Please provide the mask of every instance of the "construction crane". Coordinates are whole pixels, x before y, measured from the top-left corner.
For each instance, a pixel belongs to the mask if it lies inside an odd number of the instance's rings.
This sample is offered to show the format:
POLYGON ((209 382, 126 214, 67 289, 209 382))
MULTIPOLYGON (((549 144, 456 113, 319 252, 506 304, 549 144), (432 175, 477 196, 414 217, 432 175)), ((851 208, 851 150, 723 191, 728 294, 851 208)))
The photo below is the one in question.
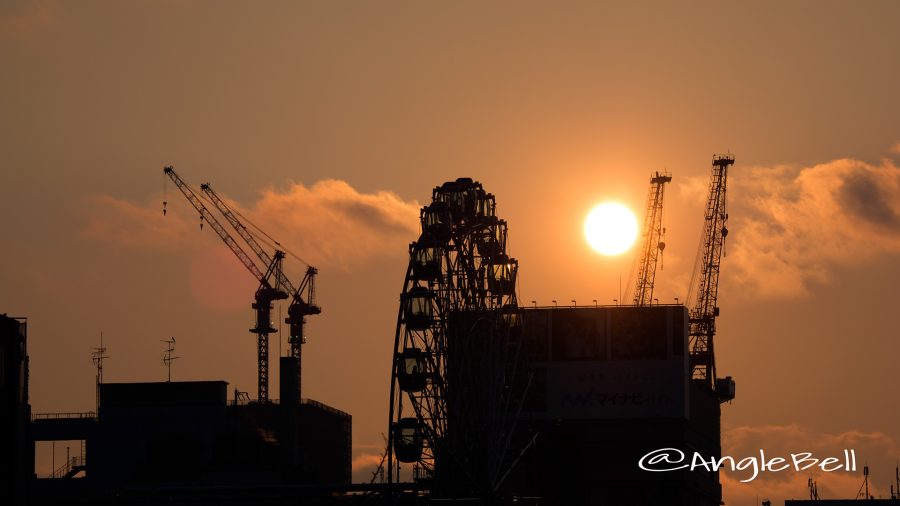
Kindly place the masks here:
POLYGON ((201 217, 201 228, 204 221, 210 224, 221 239, 261 284, 255 294, 255 300, 251 307, 256 311, 256 326, 249 331, 257 335, 258 389, 258 402, 268 402, 268 336, 276 331, 271 324, 272 301, 288 299, 287 292, 278 280, 284 279, 282 268, 283 252, 277 252, 270 260, 264 273, 202 202, 199 195, 175 172, 173 167, 166 166, 164 172, 199 213, 201 217))
MULTIPOLYGON (((725 240, 728 234, 727 223, 728 215, 726 207, 726 187, 728 170, 734 163, 734 155, 714 155, 706 210, 703 237, 698 254, 693 276, 700 274, 699 282, 696 286, 696 301, 689 314, 690 357, 691 379, 702 384, 717 395, 721 401, 731 400, 734 396, 734 383, 731 377, 716 379, 715 356, 714 352, 715 320, 720 311, 717 305, 719 275, 725 240)), ((691 289, 695 286, 692 278, 691 289)))
MULTIPOLYGON (((284 322, 289 324, 290 332, 289 343, 290 349, 289 356, 297 361, 299 375, 301 360, 301 347, 304 342, 304 333, 305 317, 322 313, 320 308, 315 303, 315 277, 317 273, 317 268, 307 265, 307 269, 303 278, 296 289, 280 269, 276 274, 278 285, 284 288, 291 296, 291 302, 288 309, 288 317, 284 322)), ((272 258, 238 217, 239 213, 225 203, 208 183, 201 184, 201 189, 213 204, 264 264, 272 263, 272 258)), ((284 256, 284 251, 276 249, 275 256, 284 256)), ((268 237, 277 247, 281 244, 268 237)), ((249 222, 244 216, 240 217, 249 222)))
POLYGON ((665 185, 672 180, 671 174, 656 172, 650 181, 651 185, 648 195, 646 212, 642 236, 643 238, 638 265, 633 302, 635 306, 648 306, 652 304, 657 264, 661 257, 665 248, 664 235, 666 230, 662 226, 663 201, 665 185))

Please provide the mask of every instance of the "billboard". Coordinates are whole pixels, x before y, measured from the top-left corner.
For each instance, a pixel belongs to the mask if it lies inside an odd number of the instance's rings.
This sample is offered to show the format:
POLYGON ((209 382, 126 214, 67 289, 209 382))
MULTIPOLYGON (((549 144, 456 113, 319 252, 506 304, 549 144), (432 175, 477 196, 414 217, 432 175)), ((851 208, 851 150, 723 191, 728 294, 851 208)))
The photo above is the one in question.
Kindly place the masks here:
POLYGON ((526 416, 538 418, 586 419, 644 418, 687 418, 689 373, 687 348, 688 322, 687 310, 680 305, 646 307, 550 308, 525 310, 523 351, 529 372, 526 399, 523 410, 526 416))

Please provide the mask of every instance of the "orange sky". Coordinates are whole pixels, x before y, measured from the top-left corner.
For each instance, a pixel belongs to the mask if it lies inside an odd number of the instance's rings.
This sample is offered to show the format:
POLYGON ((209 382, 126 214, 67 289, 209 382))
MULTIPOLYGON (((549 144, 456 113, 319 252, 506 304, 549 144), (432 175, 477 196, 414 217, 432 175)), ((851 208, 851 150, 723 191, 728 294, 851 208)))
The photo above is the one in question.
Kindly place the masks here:
MULTIPOLYGON (((725 451, 802 451, 791 440, 836 453, 850 440, 872 467, 875 486, 884 494, 900 451, 900 396, 895 385, 900 338, 894 318, 900 281, 900 59, 900 6, 894 2, 691 3, 504 2, 258 3, 179 1, 157 2, 11 2, 0 4, 0 151, 3 155, 0 207, 6 238, 0 254, 0 312, 29 317, 33 405, 36 412, 89 410, 93 405, 93 372, 89 355, 102 329, 108 345, 107 381, 162 380, 161 339, 178 338, 174 379, 224 379, 241 390, 255 390, 254 340, 248 332, 253 281, 169 186, 169 216, 162 217, 163 165, 171 164, 195 185, 207 180, 319 270, 318 288, 323 314, 312 318, 304 358, 304 394, 352 413, 358 479, 379 450, 387 419, 390 354, 408 243, 416 238, 416 210, 430 199, 431 187, 460 176, 473 177, 498 197, 498 213, 509 222, 511 253, 521 261, 520 302, 613 301, 633 259, 592 254, 582 237, 582 219, 597 201, 614 198, 642 213, 649 175, 665 167, 675 176, 667 192, 665 269, 658 275, 660 301, 683 297, 697 245, 711 154, 729 150, 737 155, 729 190, 731 224, 722 276, 717 354, 719 373, 736 377, 738 398, 724 409, 725 451)), ((725 482, 727 504, 751 504, 756 494, 776 500, 805 496, 806 474, 741 486, 725 482)), ((832 497, 855 495, 861 476, 819 476, 832 497)))

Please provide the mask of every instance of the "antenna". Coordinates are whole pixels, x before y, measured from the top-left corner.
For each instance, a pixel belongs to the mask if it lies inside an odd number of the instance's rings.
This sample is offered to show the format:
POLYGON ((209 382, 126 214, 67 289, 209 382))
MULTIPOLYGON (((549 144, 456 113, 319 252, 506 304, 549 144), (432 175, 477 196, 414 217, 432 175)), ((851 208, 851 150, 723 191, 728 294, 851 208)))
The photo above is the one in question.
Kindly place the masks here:
POLYGON ((818 500, 819 498, 817 490, 817 483, 812 478, 808 478, 808 485, 810 497, 810 500, 818 500))
POLYGON ((891 497, 900 499, 900 465, 899 463, 895 469, 896 491, 896 497, 891 497))
POLYGON ((868 466, 864 466, 865 485, 866 489, 866 499, 870 499, 868 484, 868 480, 869 470, 868 466))
POLYGON ((162 362, 166 365, 167 369, 167 381, 171 383, 171 372, 172 362, 181 357, 172 356, 175 350, 175 338, 173 337, 169 340, 160 340, 160 342, 166 343, 167 346, 162 358, 162 362))
POLYGON ((865 491, 865 495, 863 499, 867 500, 871 498, 869 494, 868 481, 869 471, 869 467, 866 465, 863 472, 864 476, 864 482, 861 486, 857 494, 856 499, 859 499, 863 492, 863 488, 865 491))
POLYGON ((100 335, 100 343, 98 347, 93 348, 91 355, 91 359, 96 368, 96 389, 95 393, 96 399, 96 407, 98 414, 99 412, 100 394, 99 396, 100 386, 103 382, 103 360, 110 357, 105 354, 107 350, 103 343, 103 333, 101 330, 100 335))
POLYGON ((103 343, 103 333, 101 330, 100 335, 100 343, 98 347, 93 348, 91 355, 93 364, 94 364, 97 370, 96 376, 98 385, 103 383, 103 360, 110 357, 104 354, 107 350, 103 343))

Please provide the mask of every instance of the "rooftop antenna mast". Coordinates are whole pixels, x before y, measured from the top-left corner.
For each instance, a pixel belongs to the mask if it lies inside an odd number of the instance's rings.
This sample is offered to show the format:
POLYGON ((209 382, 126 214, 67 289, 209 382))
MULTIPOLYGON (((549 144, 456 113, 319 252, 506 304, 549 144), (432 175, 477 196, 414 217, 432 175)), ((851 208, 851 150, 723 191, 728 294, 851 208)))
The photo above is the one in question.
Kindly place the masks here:
POLYGON ((860 489, 855 499, 859 499, 864 490, 865 495, 861 499, 868 500, 874 498, 870 495, 869 490, 868 482, 869 470, 868 466, 866 465, 863 470, 864 476, 864 481, 860 488, 860 489))
POLYGON ((175 350, 175 338, 173 337, 168 340, 160 340, 161 342, 166 343, 167 347, 163 355, 162 362, 166 365, 167 369, 167 381, 171 383, 171 372, 172 362, 181 357, 172 356, 175 350))
POLYGON ((98 347, 93 348, 91 355, 92 361, 96 368, 96 389, 95 393, 96 401, 96 409, 99 414, 100 392, 100 386, 103 382, 103 360, 110 357, 105 354, 107 350, 103 343, 103 333, 101 330, 100 335, 100 343, 98 347))

